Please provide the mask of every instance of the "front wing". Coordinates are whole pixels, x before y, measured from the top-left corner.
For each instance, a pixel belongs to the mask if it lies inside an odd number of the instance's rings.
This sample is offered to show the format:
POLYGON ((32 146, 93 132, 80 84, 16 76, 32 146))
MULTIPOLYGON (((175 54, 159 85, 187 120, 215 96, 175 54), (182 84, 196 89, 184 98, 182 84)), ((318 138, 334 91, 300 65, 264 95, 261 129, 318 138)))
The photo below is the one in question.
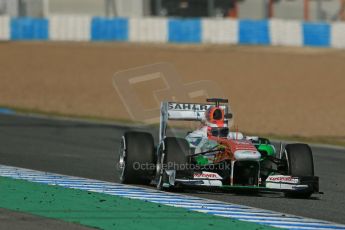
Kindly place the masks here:
POLYGON ((231 185, 223 184, 221 178, 179 178, 177 175, 175 170, 165 170, 168 179, 163 183, 163 187, 168 188, 182 188, 180 187, 201 189, 206 187, 213 188, 225 189, 230 190, 265 191, 287 192, 306 193, 319 193, 319 178, 316 176, 306 176, 302 177, 282 175, 277 175, 269 176, 266 181, 261 184, 257 185, 231 185))

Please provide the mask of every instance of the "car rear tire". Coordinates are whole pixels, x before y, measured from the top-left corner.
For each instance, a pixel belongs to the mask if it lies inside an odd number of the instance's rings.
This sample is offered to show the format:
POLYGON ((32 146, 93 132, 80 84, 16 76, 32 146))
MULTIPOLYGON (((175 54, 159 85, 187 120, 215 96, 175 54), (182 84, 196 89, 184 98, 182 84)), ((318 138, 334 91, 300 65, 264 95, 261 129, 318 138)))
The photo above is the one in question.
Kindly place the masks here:
MULTIPOLYGON (((285 155, 287 162, 288 170, 287 174, 293 176, 301 177, 308 176, 314 176, 314 168, 313 157, 311 149, 308 144, 289 144, 285 146, 286 153, 286 157, 285 155)), ((311 196, 312 192, 307 191, 309 192, 289 192, 285 193, 286 197, 299 198, 308 198, 311 196)))
MULTIPOLYGON (((185 165, 187 162, 187 155, 189 155, 189 145, 187 141, 183 138, 166 137, 164 141, 165 143, 165 155, 166 163, 174 164, 178 166, 181 165, 185 165)), ((180 168, 176 168, 177 171, 180 168)))
POLYGON ((189 144, 185 139, 181 138, 170 137, 166 137, 164 140, 164 150, 158 155, 160 155, 158 159, 158 164, 160 164, 159 168, 160 168, 158 177, 157 188, 161 190, 165 190, 168 189, 163 186, 164 183, 168 183, 168 177, 165 172, 164 174, 164 169, 171 170, 183 170, 182 166, 183 168, 188 163, 187 159, 187 155, 189 155, 190 147, 189 149, 189 144), (162 159, 163 154, 164 154, 164 158, 162 159), (163 170, 163 164, 165 165, 163 170))
POLYGON ((150 183, 155 170, 154 165, 154 141, 153 137, 150 133, 140 132, 126 132, 123 136, 121 141, 121 145, 119 153, 119 161, 120 181, 125 184, 148 184, 150 183))

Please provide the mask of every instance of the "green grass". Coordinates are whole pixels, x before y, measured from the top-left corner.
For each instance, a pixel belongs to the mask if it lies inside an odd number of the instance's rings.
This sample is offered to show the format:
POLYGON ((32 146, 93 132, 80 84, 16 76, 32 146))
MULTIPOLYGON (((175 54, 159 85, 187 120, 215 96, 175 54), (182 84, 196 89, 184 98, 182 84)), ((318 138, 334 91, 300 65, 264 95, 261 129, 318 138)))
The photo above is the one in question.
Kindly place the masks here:
POLYGON ((0 207, 11 210, 28 213, 45 217, 59 219, 65 221, 93 227, 99 229, 121 229, 128 230, 132 229, 149 230, 161 229, 174 230, 181 229, 185 230, 198 229, 202 230, 221 229, 265 230, 274 228, 249 222, 244 222, 229 218, 221 217, 203 213, 191 211, 183 208, 179 208, 148 202, 141 200, 131 199, 99 193, 61 187, 13 179, 4 177, 0 177, 0 207))

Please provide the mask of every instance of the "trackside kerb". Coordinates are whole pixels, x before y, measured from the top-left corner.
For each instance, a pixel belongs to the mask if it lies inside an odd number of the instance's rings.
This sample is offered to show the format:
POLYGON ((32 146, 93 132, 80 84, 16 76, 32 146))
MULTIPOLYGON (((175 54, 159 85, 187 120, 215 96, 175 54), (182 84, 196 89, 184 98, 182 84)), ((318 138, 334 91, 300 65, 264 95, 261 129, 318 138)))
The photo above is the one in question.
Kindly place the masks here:
POLYGON ((0 177, 0 207, 33 214, 46 217, 60 219, 66 221, 102 229, 163 229, 190 229, 194 228, 203 229, 242 229, 246 230, 253 229, 273 229, 273 228, 257 224, 195 212, 186 209, 167 206, 159 204, 104 194, 60 187, 8 178, 0 177))

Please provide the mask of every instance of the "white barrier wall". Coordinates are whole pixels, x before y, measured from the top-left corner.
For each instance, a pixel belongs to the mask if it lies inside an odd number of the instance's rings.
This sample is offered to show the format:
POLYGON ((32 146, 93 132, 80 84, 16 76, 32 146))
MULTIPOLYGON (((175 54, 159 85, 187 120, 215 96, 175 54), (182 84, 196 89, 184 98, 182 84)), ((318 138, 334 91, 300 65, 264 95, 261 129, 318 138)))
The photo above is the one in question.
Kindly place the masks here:
POLYGON ((238 22, 237 20, 227 19, 203 19, 202 22, 202 42, 204 43, 219 44, 237 44, 238 42, 238 22))
POLYGON ((272 19, 274 20, 270 20, 270 31, 271 43, 272 45, 289 46, 302 46, 303 44, 303 37, 302 26, 300 21, 286 20, 272 19))
POLYGON ((329 23, 325 22, 308 22, 289 20, 276 19, 268 20, 229 19, 225 18, 201 18, 186 19, 178 18, 135 18, 111 17, 107 18, 76 15, 53 15, 48 18, 18 18, 0 17, 0 40, 36 40, 67 41, 119 41, 165 43, 185 43, 228 44, 255 45, 298 46, 324 47, 345 48, 345 22, 340 22, 329 23))
POLYGON ((345 48, 345 23, 333 23, 331 29, 331 47, 338 48, 345 48))
POLYGON ((163 43, 168 41, 168 28, 167 23, 168 23, 166 18, 130 18, 129 21, 129 41, 136 42, 152 42, 163 43))
POLYGON ((49 34, 51 40, 60 41, 89 41, 91 32, 91 17, 87 16, 67 15, 56 15, 49 18, 49 34))
POLYGON ((9 24, 10 18, 6 16, 0 16, 0 40, 9 40, 10 38, 10 26, 9 24))

